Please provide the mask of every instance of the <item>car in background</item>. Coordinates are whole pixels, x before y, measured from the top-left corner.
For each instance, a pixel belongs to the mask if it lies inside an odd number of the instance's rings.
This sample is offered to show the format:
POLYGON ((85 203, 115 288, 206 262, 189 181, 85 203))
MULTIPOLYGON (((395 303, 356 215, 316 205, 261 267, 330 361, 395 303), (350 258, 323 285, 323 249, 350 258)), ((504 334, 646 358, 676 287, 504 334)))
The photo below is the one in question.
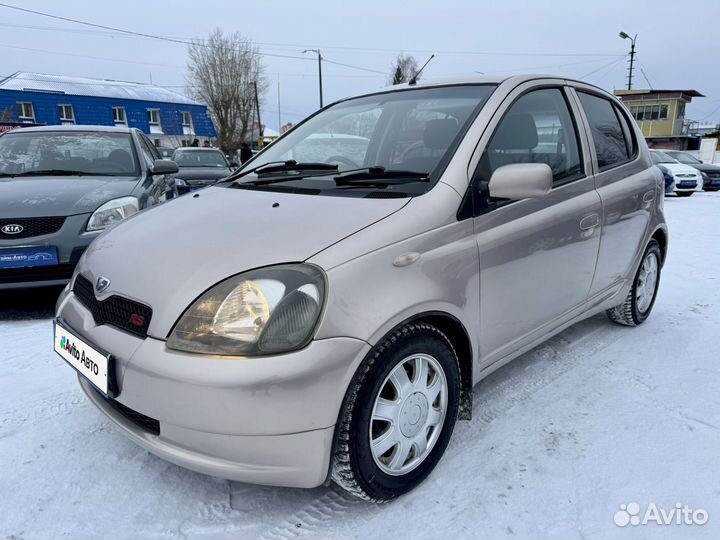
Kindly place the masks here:
POLYGON ((137 129, 72 125, 22 128, 0 134, 0 289, 60 285, 68 282, 81 255, 98 234, 141 210, 177 196, 172 175, 178 169, 172 161, 163 160, 151 142, 137 129))
POLYGON ((175 148, 167 147, 157 147, 157 149, 161 156, 165 159, 172 159, 172 156, 175 151, 175 148))
POLYGON ((666 188, 667 186, 667 176, 671 177, 675 184, 674 191, 678 196, 690 196, 697 191, 702 191, 703 187, 703 178, 698 170, 688 165, 683 164, 663 151, 655 150, 650 150, 650 155, 652 160, 660 169, 666 177, 666 188))
POLYGON ((688 152, 667 150, 665 153, 683 164, 688 165, 698 170, 703 178, 704 191, 716 191, 720 190, 720 166, 703 162, 688 152))
POLYGON ((237 166, 237 162, 228 160, 220 149, 211 148, 183 147, 175 150, 172 156, 173 161, 177 164, 179 170, 175 177, 178 192, 182 194, 204 188, 230 175, 237 166))

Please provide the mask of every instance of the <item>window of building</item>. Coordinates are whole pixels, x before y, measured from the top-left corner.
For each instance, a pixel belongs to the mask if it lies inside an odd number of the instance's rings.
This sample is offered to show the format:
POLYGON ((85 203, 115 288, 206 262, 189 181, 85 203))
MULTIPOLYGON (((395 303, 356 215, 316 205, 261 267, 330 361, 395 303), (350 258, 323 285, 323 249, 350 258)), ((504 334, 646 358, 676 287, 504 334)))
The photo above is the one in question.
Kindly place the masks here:
POLYGON ((620 122, 612 104, 609 100, 583 92, 577 92, 589 123, 597 158, 599 171, 611 168, 629 160, 628 148, 632 146, 627 144, 620 122))
POLYGON ((127 124, 126 112, 124 107, 113 107, 113 118, 115 124, 127 124))
POLYGON ((74 113, 72 105, 59 105, 58 108, 60 121, 63 123, 75 123, 74 113))
POLYGON ((641 121, 666 120, 668 117, 668 105, 666 104, 635 106, 630 107, 631 114, 636 120, 641 121))
POLYGON ((192 127, 192 117, 190 112, 182 112, 182 123, 183 127, 193 128, 192 127))
POLYGON ((160 124, 159 109, 148 109, 148 121, 150 125, 152 125, 159 126, 160 124))
POLYGON ((28 102, 17 102, 17 112, 18 118, 22 121, 35 121, 34 111, 32 103, 28 102))

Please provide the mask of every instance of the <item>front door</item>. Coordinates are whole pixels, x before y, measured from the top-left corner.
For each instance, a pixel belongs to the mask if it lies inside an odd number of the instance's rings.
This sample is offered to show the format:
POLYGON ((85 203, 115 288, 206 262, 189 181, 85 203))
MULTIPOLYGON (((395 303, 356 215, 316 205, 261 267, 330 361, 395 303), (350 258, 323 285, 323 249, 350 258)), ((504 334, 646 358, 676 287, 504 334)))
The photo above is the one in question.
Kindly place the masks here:
POLYGON ((579 136, 572 105, 565 87, 534 87, 516 90, 489 138, 473 176, 471 187, 474 198, 474 229, 478 246, 480 267, 480 316, 479 347, 483 367, 499 360, 567 320, 574 308, 582 306, 587 300, 595 269, 600 240, 601 204, 589 166, 587 146, 579 136), (549 194, 540 198, 511 201, 488 197, 487 185, 494 169, 513 163, 546 163, 553 172, 554 187, 549 194))

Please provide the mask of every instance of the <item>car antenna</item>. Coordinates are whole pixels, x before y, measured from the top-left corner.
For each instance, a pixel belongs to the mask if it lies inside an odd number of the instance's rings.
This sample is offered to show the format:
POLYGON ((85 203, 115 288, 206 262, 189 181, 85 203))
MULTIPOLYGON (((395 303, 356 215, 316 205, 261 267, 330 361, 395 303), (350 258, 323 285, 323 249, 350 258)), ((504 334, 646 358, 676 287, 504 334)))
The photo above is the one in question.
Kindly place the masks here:
POLYGON ((408 85, 415 85, 420 74, 434 57, 436 55, 432 54, 428 60, 425 63, 413 76, 410 80, 409 79, 408 85))

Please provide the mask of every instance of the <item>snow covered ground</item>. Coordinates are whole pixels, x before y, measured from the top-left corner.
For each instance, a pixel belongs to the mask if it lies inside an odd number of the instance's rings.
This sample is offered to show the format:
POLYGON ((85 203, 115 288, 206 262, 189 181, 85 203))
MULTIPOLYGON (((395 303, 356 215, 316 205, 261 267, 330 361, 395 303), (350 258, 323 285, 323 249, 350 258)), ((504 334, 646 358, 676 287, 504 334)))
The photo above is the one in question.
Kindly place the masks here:
POLYGON ((52 293, 0 293, 0 539, 170 538, 375 538, 379 539, 484 538, 719 538, 720 532, 720 355, 717 350, 720 322, 720 194, 699 193, 688 199, 668 198, 665 205, 672 239, 653 316, 639 329, 612 326, 602 315, 579 324, 501 369, 475 389, 474 420, 458 424, 447 453, 432 476, 414 492, 390 504, 375 505, 357 501, 333 487, 308 490, 257 487, 210 478, 169 464, 130 443, 89 405, 79 389, 72 371, 51 351, 52 293), (639 503, 641 517, 651 502, 668 513, 677 503, 708 512, 705 525, 615 525, 613 518, 623 504, 639 503))

